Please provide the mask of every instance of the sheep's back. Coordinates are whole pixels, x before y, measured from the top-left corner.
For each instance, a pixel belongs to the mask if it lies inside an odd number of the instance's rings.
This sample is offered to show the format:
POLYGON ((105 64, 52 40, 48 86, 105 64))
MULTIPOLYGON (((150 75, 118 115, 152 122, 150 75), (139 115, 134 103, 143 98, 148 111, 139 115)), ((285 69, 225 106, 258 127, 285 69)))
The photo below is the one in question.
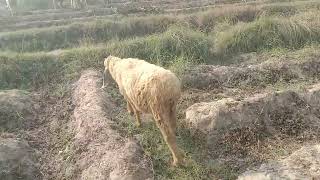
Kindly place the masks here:
POLYGON ((146 112, 150 112, 149 105, 156 102, 164 105, 170 103, 177 101, 180 97, 181 91, 181 85, 179 80, 174 73, 161 67, 141 61, 134 63, 128 61, 126 65, 122 66, 126 69, 121 71, 121 83, 124 90, 126 94, 139 110, 146 112))

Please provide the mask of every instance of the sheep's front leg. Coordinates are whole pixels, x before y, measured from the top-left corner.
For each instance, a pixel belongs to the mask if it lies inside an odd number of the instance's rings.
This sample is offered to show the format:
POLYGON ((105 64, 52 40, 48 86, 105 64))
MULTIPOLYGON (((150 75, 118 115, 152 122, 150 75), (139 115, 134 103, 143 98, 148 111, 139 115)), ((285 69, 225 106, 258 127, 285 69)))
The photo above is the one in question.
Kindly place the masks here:
POLYGON ((129 114, 131 115, 135 115, 135 118, 137 122, 137 126, 140 127, 141 125, 141 119, 140 117, 141 113, 135 109, 131 103, 129 103, 128 99, 127 102, 127 109, 129 114))
POLYGON ((141 113, 137 111, 135 113, 137 124, 138 127, 141 127, 141 120, 140 115, 141 113))
POLYGON ((127 108, 128 112, 132 117, 134 114, 134 112, 132 107, 128 101, 127 103, 127 108))

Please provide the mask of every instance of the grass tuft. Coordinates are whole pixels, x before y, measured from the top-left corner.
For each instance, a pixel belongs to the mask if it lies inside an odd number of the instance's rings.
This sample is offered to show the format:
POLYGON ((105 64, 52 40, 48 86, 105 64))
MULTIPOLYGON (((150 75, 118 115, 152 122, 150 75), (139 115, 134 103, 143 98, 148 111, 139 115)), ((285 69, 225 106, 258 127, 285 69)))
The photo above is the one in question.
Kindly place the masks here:
POLYGON ((216 50, 217 54, 234 54, 242 52, 253 52, 265 49, 282 48, 293 49, 297 49, 303 47, 312 43, 318 43, 320 40, 320 31, 314 23, 308 22, 304 22, 295 20, 291 20, 275 18, 263 18, 254 22, 245 24, 243 23, 239 24, 231 29, 217 34, 216 45, 216 50))
POLYGON ((209 37, 198 31, 194 31, 185 27, 179 26, 170 27, 169 30, 162 34, 154 35, 143 38, 139 38, 118 42, 108 47, 109 52, 117 56, 124 57, 128 57, 139 58, 147 60, 152 63, 160 65, 167 66, 172 63, 178 57, 186 57, 194 62, 199 63, 208 62, 212 57, 213 42, 209 37))

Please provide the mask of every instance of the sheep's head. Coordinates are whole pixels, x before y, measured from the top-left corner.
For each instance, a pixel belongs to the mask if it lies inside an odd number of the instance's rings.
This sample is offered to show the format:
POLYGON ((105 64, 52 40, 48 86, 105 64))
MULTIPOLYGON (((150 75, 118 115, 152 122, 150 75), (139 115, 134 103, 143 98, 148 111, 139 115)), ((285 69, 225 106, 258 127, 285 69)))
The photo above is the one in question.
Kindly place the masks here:
POLYGON ((105 68, 109 68, 110 66, 110 62, 114 62, 120 60, 121 60, 121 58, 110 55, 108 57, 104 59, 104 64, 105 68))
POLYGON ((103 84, 101 88, 103 88, 101 89, 105 88, 106 84, 105 86, 105 80, 107 73, 107 72, 110 68, 110 64, 111 66, 113 65, 115 61, 121 60, 122 59, 117 57, 110 55, 108 57, 104 59, 104 64, 103 79, 103 84))
POLYGON ((109 64, 111 58, 112 60, 113 56, 109 55, 108 57, 104 59, 104 65, 105 69, 107 69, 109 64))
POLYGON ((106 86, 105 81, 106 73, 107 73, 110 61, 113 57, 114 56, 109 55, 108 57, 104 59, 104 64, 103 79, 103 84, 101 88, 102 89, 104 89, 106 86))

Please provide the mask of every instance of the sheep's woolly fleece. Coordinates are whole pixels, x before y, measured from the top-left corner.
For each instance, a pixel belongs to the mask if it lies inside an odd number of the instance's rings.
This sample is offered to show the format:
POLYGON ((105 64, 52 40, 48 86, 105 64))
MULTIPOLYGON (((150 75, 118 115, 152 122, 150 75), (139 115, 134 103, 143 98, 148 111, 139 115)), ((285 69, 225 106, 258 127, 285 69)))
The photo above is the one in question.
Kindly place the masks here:
POLYGON ((137 123, 140 124, 140 113, 152 113, 157 125, 159 128, 173 155, 173 165, 179 165, 182 161, 182 155, 176 143, 176 106, 178 101, 181 96, 181 85, 179 80, 174 73, 161 67, 149 63, 143 60, 135 59, 131 58, 123 59, 114 56, 110 56, 104 61, 105 69, 105 73, 108 70, 113 79, 117 82, 120 92, 124 97, 128 105, 128 112, 131 108, 136 116, 137 123))
POLYGON ((138 111, 146 113, 151 113, 150 105, 152 105, 151 103, 163 104, 170 103, 174 103, 180 98, 181 94, 181 85, 179 79, 170 71, 163 68, 146 62, 142 60, 130 58, 126 59, 122 59, 115 57, 110 56, 110 58, 106 59, 104 63, 107 67, 112 77, 117 83, 119 87, 120 93, 133 102, 138 111))

